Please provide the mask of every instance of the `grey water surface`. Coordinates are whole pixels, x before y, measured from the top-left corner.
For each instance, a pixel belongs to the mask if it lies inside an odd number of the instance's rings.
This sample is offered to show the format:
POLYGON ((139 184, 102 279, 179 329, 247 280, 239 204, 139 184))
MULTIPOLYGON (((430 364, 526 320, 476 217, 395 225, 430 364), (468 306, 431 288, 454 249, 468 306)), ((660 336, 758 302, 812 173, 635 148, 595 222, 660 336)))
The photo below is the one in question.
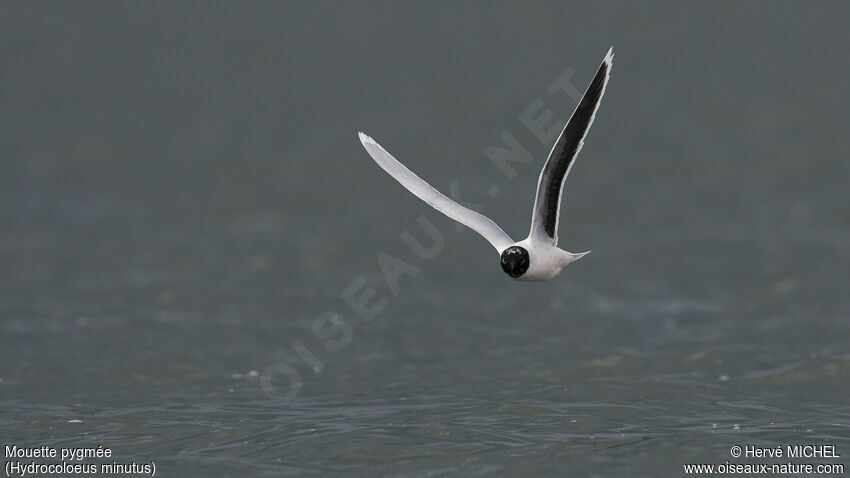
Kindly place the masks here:
POLYGON ((842 464, 850 470, 850 92, 850 5, 842 2, 586 2, 352 3, 333 2, 167 3, 3 2, 0 13, 0 442, 21 447, 110 447, 117 462, 154 462, 161 476, 682 476, 685 463, 762 463, 729 455, 731 446, 833 445, 841 457, 767 461, 842 464), (490 244, 421 203, 377 167, 360 146, 355 132, 364 130, 437 188, 479 206, 517 240, 527 233, 537 176, 552 143, 527 127, 536 120, 549 128, 568 117, 586 85, 611 44, 616 49, 612 80, 564 194, 559 245, 573 252, 594 251, 548 283, 516 283, 503 274, 490 244), (512 141, 529 152, 530 161, 497 165, 491 158, 512 141), (412 250, 411 237, 429 250, 412 250))

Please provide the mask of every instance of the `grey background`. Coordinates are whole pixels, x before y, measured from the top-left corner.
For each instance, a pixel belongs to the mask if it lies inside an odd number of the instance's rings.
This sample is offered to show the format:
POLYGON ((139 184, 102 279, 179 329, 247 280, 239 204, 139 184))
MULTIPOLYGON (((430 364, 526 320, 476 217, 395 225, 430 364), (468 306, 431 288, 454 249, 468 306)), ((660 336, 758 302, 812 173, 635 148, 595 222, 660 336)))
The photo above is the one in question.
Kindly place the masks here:
POLYGON ((850 203, 848 199, 848 6, 845 2, 613 3, 211 3, 3 2, 0 13, 0 437, 19 446, 110 446, 121 460, 156 461, 159 473, 219 475, 479 475, 680 476, 684 462, 725 462, 731 444, 834 443, 846 458, 848 437, 850 203), (457 180, 463 199, 477 203, 515 239, 525 236, 538 172, 551 146, 537 141, 517 118, 538 97, 557 118, 567 118, 576 102, 545 88, 568 67, 582 91, 610 45, 616 52, 612 79, 587 143, 567 183, 560 233, 563 248, 594 252, 546 284, 518 284, 504 276, 488 243, 419 202, 374 165, 358 143, 355 131, 364 130, 441 191, 457 180), (340 297, 358 275, 390 301, 378 318, 366 324, 340 297), (502 131, 512 133, 535 157, 509 180, 486 158, 485 149, 502 145, 502 131), (447 240, 443 251, 430 261, 415 256, 398 236, 405 230, 422 235, 415 219, 423 213, 447 240), (334 351, 312 330, 317 316, 336 312, 352 329, 351 341, 334 351), (419 269, 393 296, 375 260, 387 253, 419 269), (273 391, 261 385, 273 363, 291 367, 303 382, 295 401, 280 400, 286 381, 276 374, 273 391), (317 374, 291 344, 302 343, 322 364, 317 374))

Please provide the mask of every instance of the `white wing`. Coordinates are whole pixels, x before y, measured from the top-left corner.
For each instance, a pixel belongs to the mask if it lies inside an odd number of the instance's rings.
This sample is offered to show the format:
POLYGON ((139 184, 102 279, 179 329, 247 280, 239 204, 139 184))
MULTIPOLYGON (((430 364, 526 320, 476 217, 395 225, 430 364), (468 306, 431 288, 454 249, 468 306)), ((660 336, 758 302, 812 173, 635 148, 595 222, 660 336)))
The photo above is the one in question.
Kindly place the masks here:
POLYGON ((500 227, 487 217, 463 206, 445 196, 399 162, 389 153, 369 136, 359 132, 360 139, 364 147, 377 164, 413 194, 450 218, 467 226, 477 232, 490 242, 500 253, 514 242, 500 227))
POLYGON ((532 223, 529 236, 552 242, 556 247, 558 240, 557 234, 563 185, 576 157, 581 149, 588 131, 592 124, 609 80, 613 57, 613 49, 609 49, 600 67, 555 144, 540 174, 532 217, 532 223))

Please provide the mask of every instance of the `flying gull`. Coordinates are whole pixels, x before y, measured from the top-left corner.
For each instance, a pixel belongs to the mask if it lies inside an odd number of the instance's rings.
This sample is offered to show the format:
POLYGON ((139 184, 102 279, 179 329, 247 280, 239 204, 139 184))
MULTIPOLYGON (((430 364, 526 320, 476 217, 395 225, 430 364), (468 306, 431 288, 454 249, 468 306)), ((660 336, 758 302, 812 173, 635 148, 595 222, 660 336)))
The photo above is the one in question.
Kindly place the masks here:
POLYGON ((413 194, 447 216, 473 229, 491 243, 500 254, 500 263, 504 272, 512 278, 522 281, 546 281, 558 275, 565 266, 590 252, 574 254, 557 247, 559 216, 563 184, 582 146, 586 135, 591 126, 609 80, 613 57, 613 49, 609 49, 601 65, 565 127, 558 138, 540 174, 533 210, 530 232, 527 238, 518 242, 513 241, 499 226, 486 216, 463 206, 445 196, 402 164, 369 136, 359 132, 359 137, 364 147, 377 164, 413 194))

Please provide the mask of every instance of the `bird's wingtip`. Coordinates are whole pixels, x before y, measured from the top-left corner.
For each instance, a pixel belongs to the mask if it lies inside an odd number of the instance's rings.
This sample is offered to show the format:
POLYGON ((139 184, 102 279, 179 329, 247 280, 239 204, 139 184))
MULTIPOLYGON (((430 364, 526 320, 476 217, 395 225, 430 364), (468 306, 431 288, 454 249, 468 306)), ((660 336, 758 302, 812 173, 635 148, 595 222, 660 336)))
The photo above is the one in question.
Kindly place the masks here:
POLYGON ((613 46, 611 46, 608 51, 605 57, 604 62, 609 64, 610 65, 612 63, 614 55, 613 48, 613 46))
POLYGON ((360 131, 358 131, 358 136, 360 140, 364 145, 367 143, 375 143, 375 142, 371 137, 360 131))

